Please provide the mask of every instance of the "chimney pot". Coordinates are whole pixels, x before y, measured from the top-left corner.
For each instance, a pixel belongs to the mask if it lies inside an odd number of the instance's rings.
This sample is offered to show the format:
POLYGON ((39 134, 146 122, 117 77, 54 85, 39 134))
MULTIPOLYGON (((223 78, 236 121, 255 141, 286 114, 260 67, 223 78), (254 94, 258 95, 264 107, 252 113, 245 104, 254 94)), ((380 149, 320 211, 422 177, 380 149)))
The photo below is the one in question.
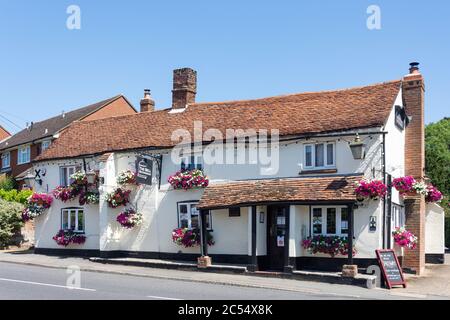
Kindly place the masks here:
POLYGON ((154 111, 155 103, 155 102, 151 97, 151 93, 150 89, 144 89, 144 96, 142 100, 141 98, 140 105, 140 112, 150 112, 154 111))
POLYGON ((173 71, 173 79, 172 102, 172 109, 185 108, 187 105, 195 103, 195 99, 197 87, 197 72, 190 68, 181 68, 173 71))
POLYGON ((417 62, 411 62, 410 64, 410 68, 409 70, 410 74, 416 74, 420 73, 419 70, 419 64, 421 63, 417 62))

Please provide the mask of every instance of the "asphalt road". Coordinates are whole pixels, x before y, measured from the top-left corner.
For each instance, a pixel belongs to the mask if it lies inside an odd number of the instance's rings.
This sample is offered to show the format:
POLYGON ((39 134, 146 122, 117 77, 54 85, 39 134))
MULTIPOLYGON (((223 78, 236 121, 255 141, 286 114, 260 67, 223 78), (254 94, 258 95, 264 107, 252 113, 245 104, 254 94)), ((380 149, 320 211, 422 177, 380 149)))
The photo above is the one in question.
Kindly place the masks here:
POLYGON ((73 283, 77 283, 72 274, 68 274, 67 270, 6 263, 0 263, 0 299, 5 300, 28 299, 75 300, 80 299, 125 300, 130 299, 171 300, 270 300, 279 299, 287 300, 308 299, 349 299, 349 296, 344 296, 312 293, 308 293, 245 287, 203 283, 196 283, 177 280, 170 280, 104 273, 81 271, 80 276, 80 288, 71 288, 73 283))

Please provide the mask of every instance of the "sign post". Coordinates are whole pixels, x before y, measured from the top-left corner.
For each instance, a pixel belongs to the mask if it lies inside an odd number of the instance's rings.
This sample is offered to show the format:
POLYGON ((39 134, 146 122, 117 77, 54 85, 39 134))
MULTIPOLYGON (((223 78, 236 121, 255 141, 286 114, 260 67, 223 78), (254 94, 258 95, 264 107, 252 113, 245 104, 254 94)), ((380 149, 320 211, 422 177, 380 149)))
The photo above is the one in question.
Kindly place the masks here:
POLYGON ((390 290, 394 286, 401 285, 406 289, 406 282, 404 278, 401 266, 395 253, 392 249, 385 250, 376 250, 376 254, 387 286, 390 290))

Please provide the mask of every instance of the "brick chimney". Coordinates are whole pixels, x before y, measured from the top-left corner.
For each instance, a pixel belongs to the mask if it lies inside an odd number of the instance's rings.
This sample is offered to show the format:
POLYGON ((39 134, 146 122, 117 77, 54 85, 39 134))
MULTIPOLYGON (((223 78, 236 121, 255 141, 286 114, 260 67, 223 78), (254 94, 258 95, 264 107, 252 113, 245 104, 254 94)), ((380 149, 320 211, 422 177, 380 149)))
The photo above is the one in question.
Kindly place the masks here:
MULTIPOLYGON (((403 78, 402 89, 403 101, 407 115, 411 117, 411 121, 405 130, 405 176, 412 176, 419 181, 423 181, 424 177, 425 164, 424 101, 424 91, 425 93, 424 80, 419 69, 419 63, 414 62, 410 64, 410 73, 403 78)), ((418 244, 416 249, 412 250, 405 250, 405 254, 402 266, 413 271, 417 274, 421 274, 424 270, 425 266, 425 201, 423 196, 417 195, 405 198, 406 228, 418 237, 418 244)))
POLYGON ((149 88, 144 90, 144 96, 142 100, 141 98, 140 105, 140 112, 152 112, 154 111, 155 103, 151 96, 149 88))
POLYGON ((172 102, 172 109, 185 108, 189 104, 195 103, 195 99, 197 86, 197 75, 196 71, 190 68, 184 68, 180 69, 173 70, 173 79, 172 102))

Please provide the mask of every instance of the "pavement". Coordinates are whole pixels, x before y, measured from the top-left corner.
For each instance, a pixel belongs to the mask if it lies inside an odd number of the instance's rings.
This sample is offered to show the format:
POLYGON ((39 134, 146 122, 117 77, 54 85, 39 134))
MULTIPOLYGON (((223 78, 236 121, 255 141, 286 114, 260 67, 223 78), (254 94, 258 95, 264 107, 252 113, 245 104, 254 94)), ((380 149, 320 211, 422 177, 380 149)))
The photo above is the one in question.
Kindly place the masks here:
POLYGON ((209 299, 284 299, 441 299, 450 299, 448 292, 448 265, 438 267, 431 271, 430 276, 418 279, 409 280, 408 289, 396 288, 392 290, 380 289, 367 289, 355 286, 286 279, 261 277, 232 274, 222 274, 210 272, 186 271, 93 263, 85 258, 48 256, 34 254, 29 251, 16 251, 14 252, 0 252, 0 299, 152 299, 152 295, 161 299, 192 299, 196 300, 209 299), (82 289, 72 290, 67 288, 66 281, 71 274, 67 274, 68 268, 81 270, 82 289), (433 279, 436 272, 440 278, 439 282, 446 282, 446 290, 433 291, 426 279, 433 279))

